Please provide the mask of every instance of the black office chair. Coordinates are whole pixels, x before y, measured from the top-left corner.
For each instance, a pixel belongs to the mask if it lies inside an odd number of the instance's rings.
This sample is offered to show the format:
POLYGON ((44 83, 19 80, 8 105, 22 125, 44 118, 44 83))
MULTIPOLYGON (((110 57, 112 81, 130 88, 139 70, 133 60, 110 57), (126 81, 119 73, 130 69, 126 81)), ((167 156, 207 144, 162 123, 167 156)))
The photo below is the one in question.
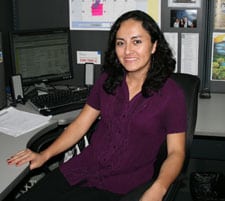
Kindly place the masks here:
MULTIPOLYGON (((163 201, 171 201, 175 199, 176 192, 177 192, 181 183, 184 178, 185 173, 188 166, 190 154, 190 151, 196 124, 197 117, 198 95, 199 88, 200 84, 200 79, 196 76, 188 74, 180 73, 176 73, 172 74, 172 79, 176 81, 181 87, 184 91, 186 100, 187 114, 187 119, 186 142, 186 155, 182 171, 181 172, 177 179, 172 184, 164 197, 163 201)), ((122 201, 138 201, 141 196, 144 192, 151 184, 151 182, 142 185, 138 187, 126 195, 120 200, 122 201)), ((161 146, 160 150, 158 154, 157 159, 155 163, 155 173, 154 171, 153 182, 155 178, 156 179, 159 173, 162 164, 165 159, 166 159, 167 155, 167 151, 166 140, 161 146)))
MULTIPOLYGON (((47 174, 52 171, 52 166, 56 168, 59 164, 64 162, 68 160, 72 157, 78 154, 87 146, 86 144, 86 140, 87 138, 88 142, 97 125, 97 123, 99 119, 97 119, 93 124, 85 135, 78 143, 67 150, 60 154, 55 156, 48 161, 41 167, 37 169, 33 170, 38 173, 42 172, 46 174, 47 174)), ((61 126, 47 133, 39 138, 35 140, 31 140, 28 144, 27 147, 36 152, 40 152, 49 146, 63 131, 65 129, 67 125, 63 126, 61 126)))
MULTIPOLYGON (((180 175, 170 187, 167 193, 164 198, 164 201, 172 201, 175 197, 175 195, 178 189, 183 177, 189 161, 190 151, 191 146, 194 132, 195 132, 195 128, 197 116, 198 92, 199 91, 200 79, 196 76, 188 74, 180 73, 173 73, 172 77, 181 87, 184 91, 186 99, 187 113, 187 121, 186 142, 186 156, 183 168, 180 175)), ((36 151, 40 151, 50 144, 58 135, 51 135, 53 134, 47 136, 43 136, 43 138, 36 141, 29 146, 32 150, 36 151)), ((138 201, 139 197, 143 194, 143 192, 149 187, 150 183, 150 182, 139 187, 138 187, 123 197, 120 201, 138 201)), ((161 166, 167 155, 166 140, 162 145, 158 154, 157 159, 155 163, 155 169, 154 178, 156 178, 159 172, 161 166)), ((87 136, 90 137, 94 130, 97 124, 97 120, 88 132, 87 136)), ((51 171, 49 168, 49 162, 41 169, 46 172, 51 171)), ((82 139, 79 143, 81 149, 84 147, 82 139)), ((54 162, 57 160, 63 161, 61 157, 53 160, 54 162)))

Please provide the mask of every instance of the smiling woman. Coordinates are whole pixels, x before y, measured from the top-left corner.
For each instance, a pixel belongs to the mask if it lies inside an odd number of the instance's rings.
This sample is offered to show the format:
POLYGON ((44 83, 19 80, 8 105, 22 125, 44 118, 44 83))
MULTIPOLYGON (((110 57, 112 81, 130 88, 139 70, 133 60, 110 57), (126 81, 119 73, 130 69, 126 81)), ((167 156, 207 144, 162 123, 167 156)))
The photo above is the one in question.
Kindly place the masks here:
POLYGON ((131 19, 122 23, 122 27, 118 30, 116 38, 116 53, 118 58, 120 62, 123 66, 127 73, 126 79, 128 84, 130 97, 129 96, 130 101, 135 95, 141 91, 143 83, 146 77, 146 73, 149 71, 151 59, 151 54, 154 54, 156 47, 157 42, 153 43, 152 44, 151 39, 148 33, 142 26, 141 22, 131 19), (136 84, 131 80, 136 77, 136 84))
POLYGON ((28 149, 11 157, 7 162, 12 165, 20 165, 30 161, 30 169, 39 167, 52 157, 66 150, 80 140, 99 116, 101 117, 96 128, 91 137, 90 145, 77 156, 63 164, 51 174, 44 178, 18 201, 52 200, 57 201, 68 200, 85 201, 118 201, 129 192, 152 179, 154 172, 154 162, 161 145, 166 139, 168 156, 162 166, 159 176, 138 199, 142 201, 150 200, 161 200, 169 187, 181 170, 183 164, 185 153, 186 108, 184 95, 183 91, 174 80, 170 78, 175 66, 175 61, 163 34, 154 20, 147 14, 141 11, 136 10, 125 13, 117 19, 111 29, 109 36, 108 46, 103 67, 103 72, 92 88, 86 104, 78 116, 49 147, 40 153, 36 153, 28 149))

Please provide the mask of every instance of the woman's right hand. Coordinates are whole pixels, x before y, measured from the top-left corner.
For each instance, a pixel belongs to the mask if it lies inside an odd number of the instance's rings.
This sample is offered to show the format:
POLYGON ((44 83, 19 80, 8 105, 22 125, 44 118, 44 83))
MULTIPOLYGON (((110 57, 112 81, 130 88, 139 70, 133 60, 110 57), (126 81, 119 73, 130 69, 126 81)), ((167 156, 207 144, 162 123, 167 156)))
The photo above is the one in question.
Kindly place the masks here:
POLYGON ((42 153, 38 153, 34 152, 29 149, 24 149, 26 150, 21 151, 7 159, 7 163, 10 165, 20 166, 24 164, 29 162, 30 164, 30 170, 40 167, 47 161, 47 158, 42 153))

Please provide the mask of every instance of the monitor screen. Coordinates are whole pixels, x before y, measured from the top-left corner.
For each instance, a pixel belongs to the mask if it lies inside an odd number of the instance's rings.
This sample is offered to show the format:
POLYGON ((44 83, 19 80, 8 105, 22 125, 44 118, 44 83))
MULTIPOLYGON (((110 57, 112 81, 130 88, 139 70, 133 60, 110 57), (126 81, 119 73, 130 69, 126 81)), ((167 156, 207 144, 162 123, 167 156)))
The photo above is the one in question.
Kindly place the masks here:
POLYGON ((11 52, 12 60, 13 74, 21 74, 23 84, 28 85, 37 84, 42 82, 46 83, 51 82, 68 79, 71 79, 73 75, 72 70, 71 54, 70 37, 70 33, 69 29, 65 28, 60 28, 56 29, 36 30, 29 30, 11 32, 10 35, 11 52))

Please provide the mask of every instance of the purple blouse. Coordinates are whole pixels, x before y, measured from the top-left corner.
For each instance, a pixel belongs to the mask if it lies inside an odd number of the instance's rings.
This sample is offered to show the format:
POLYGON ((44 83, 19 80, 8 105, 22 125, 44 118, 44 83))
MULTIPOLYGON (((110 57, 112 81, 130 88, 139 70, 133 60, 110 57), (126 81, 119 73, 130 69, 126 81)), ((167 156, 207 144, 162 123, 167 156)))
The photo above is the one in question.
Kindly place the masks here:
POLYGON ((88 98, 87 103, 92 107, 101 111, 101 119, 94 134, 92 136, 90 145, 82 151, 80 155, 74 157, 67 162, 61 165, 60 169, 68 181, 71 185, 80 184, 84 186, 94 187, 107 190, 115 193, 124 194, 141 184, 150 180, 153 174, 154 169, 153 165, 160 146, 168 134, 180 132, 185 132, 186 128, 186 106, 183 92, 179 87, 172 79, 168 79, 159 92, 155 93, 149 98, 145 98, 139 93, 133 99, 129 101, 128 88, 124 78, 121 86, 116 89, 116 95, 110 95, 104 92, 102 85, 107 76, 104 73, 96 82, 88 98))

